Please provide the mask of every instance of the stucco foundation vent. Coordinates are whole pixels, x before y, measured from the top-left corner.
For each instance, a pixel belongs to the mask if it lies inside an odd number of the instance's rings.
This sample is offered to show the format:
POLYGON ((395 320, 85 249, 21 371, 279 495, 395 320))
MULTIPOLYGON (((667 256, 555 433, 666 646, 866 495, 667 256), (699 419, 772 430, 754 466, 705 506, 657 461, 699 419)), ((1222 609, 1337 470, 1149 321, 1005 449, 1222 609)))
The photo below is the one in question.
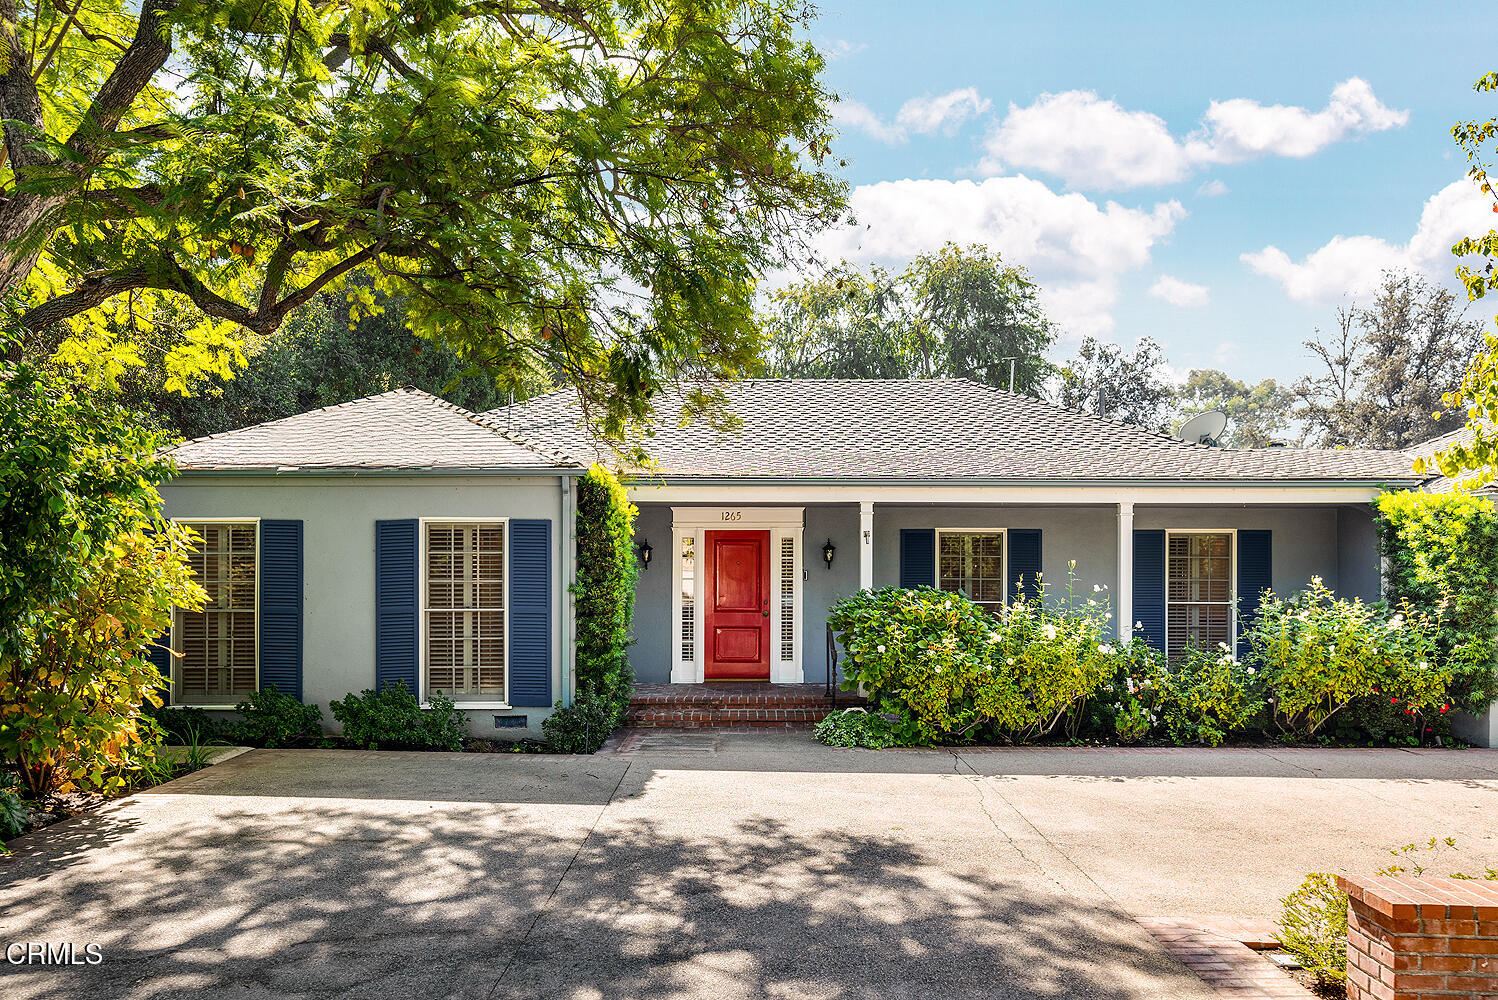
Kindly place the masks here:
POLYGON ((523 715, 494 715, 494 724, 496 729, 515 728, 528 728, 528 717, 523 715))

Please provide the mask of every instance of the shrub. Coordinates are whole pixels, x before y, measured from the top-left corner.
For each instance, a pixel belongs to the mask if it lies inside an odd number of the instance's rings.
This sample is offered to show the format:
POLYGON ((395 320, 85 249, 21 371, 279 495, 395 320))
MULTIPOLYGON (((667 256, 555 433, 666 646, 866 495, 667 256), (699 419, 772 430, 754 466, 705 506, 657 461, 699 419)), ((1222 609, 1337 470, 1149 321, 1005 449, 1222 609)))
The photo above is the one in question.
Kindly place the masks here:
POLYGON ((1052 732, 1064 719, 1079 724, 1081 704, 1116 670, 1119 655, 1105 637, 1106 613, 1089 609, 1081 614, 1065 614, 1045 608, 1042 597, 1016 602, 994 616, 963 596, 930 589, 862 591, 840 601, 829 611, 829 621, 848 657, 843 688, 851 690, 862 685, 874 706, 908 720, 897 725, 900 742, 952 742, 984 738, 1023 742, 1052 732))
POLYGON ((1298 889, 1281 899, 1282 913, 1278 921, 1281 943, 1324 988, 1340 987, 1346 982, 1348 896, 1337 887, 1334 876, 1326 873, 1311 873, 1298 889))
POLYGON ((172 462, 156 454, 165 440, 141 427, 131 412, 63 376, 22 367, 0 367, 0 622, 0 757, 13 763, 28 796, 85 787, 116 791, 125 784, 121 771, 131 747, 140 740, 140 711, 164 681, 141 653, 168 626, 173 605, 197 608, 205 597, 186 564, 191 532, 164 519, 156 486, 173 475, 172 462))
POLYGON ((1415 721, 1449 710, 1452 674, 1437 647, 1435 622, 1405 603, 1392 613, 1384 604, 1338 599, 1314 576, 1308 589, 1286 600, 1267 593, 1247 637, 1261 666, 1276 721, 1283 730, 1311 736, 1356 699, 1378 696, 1397 706, 1415 721))
POLYGON ((1394 492, 1381 495, 1375 502, 1381 549, 1390 569, 1385 581, 1389 601, 1404 601, 1430 611, 1440 610, 1437 643, 1453 674, 1451 694, 1457 704, 1471 711, 1483 711, 1498 694, 1495 668, 1498 664, 1498 513, 1491 498, 1463 493, 1394 492))
POLYGON ((0 843, 21 835, 26 831, 28 820, 28 810, 15 789, 0 789, 0 843))
POLYGON ((347 694, 345 699, 330 702, 333 717, 343 726, 343 737, 348 743, 369 749, 390 748, 414 748, 462 751, 466 732, 466 719, 448 695, 434 691, 429 700, 430 709, 424 710, 402 681, 377 691, 365 689, 361 695, 347 694))
POLYGON ((616 478, 596 463, 578 482, 577 537, 577 580, 572 589, 576 603, 576 652, 577 690, 571 707, 557 701, 553 712, 541 725, 549 749, 561 753, 594 753, 623 721, 634 677, 628 660, 638 568, 634 551, 632 526, 637 510, 616 478))
POLYGON ((227 734, 226 724, 214 718, 201 708, 186 706, 154 706, 146 710, 160 730, 164 742, 173 745, 184 746, 196 742, 204 743, 223 737, 227 734))
POLYGON ((1120 744, 1135 744, 1147 739, 1160 723, 1159 710, 1164 689, 1163 678, 1165 674, 1163 656, 1141 639, 1136 638, 1119 651, 1119 664, 1115 676, 1100 689, 1097 705, 1103 724, 1120 744))
POLYGON ((883 749, 895 745, 897 741, 893 727, 889 721, 876 714, 871 714, 860 708, 832 712, 815 726, 814 731, 815 738, 821 742, 834 747, 883 749))
POLYGON ((1265 707, 1257 692, 1259 686, 1255 681, 1255 668, 1239 662, 1228 645, 1221 642, 1216 650, 1209 650, 1193 642, 1187 646, 1183 656, 1156 675, 1155 684, 1160 688, 1159 711, 1171 739, 1178 744, 1199 743, 1218 747, 1231 733, 1247 728, 1265 707))
POLYGON ((542 724, 542 731, 548 750, 555 753, 578 754, 592 754, 598 750, 622 721, 624 710, 617 694, 593 686, 580 689, 571 706, 564 708, 558 707, 542 724))
POLYGON ((317 704, 305 705, 289 695, 279 692, 274 685, 270 685, 251 694, 234 707, 240 718, 228 726, 227 731, 230 738, 245 745, 270 748, 282 747, 316 739, 321 736, 322 713, 317 704))

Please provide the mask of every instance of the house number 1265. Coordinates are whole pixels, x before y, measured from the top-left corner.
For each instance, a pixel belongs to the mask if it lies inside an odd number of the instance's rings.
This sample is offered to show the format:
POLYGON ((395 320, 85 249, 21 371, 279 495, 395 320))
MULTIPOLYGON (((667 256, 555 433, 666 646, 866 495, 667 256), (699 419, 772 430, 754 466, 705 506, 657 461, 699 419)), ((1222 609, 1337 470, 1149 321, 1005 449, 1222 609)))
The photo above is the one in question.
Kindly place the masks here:
POLYGON ((734 510, 726 510, 722 512, 722 521, 729 522, 734 522, 742 520, 742 511, 734 510))

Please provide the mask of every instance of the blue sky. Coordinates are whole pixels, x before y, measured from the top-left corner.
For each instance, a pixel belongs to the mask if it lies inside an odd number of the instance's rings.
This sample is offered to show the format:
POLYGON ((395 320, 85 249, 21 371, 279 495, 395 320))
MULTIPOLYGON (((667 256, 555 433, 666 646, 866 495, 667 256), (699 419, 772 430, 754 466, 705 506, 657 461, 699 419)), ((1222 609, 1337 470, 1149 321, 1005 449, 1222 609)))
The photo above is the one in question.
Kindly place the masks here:
POLYGON ((827 81, 838 94, 839 144, 860 225, 825 237, 826 255, 895 265, 946 240, 985 242, 1040 279, 1049 311, 1068 333, 1054 353, 1064 359, 1087 334, 1126 344, 1148 335, 1163 344, 1173 370, 1218 366, 1241 378, 1291 380, 1311 367, 1301 341, 1333 324, 1338 304, 1363 300, 1385 266, 1420 270, 1456 289, 1450 243, 1492 226, 1491 208, 1464 178, 1465 162, 1449 135, 1454 120, 1498 115, 1498 99, 1471 91, 1473 80, 1498 66, 1491 20, 1459 5, 1303 2, 1240 4, 885 2, 828 0, 812 34, 830 58, 827 81))

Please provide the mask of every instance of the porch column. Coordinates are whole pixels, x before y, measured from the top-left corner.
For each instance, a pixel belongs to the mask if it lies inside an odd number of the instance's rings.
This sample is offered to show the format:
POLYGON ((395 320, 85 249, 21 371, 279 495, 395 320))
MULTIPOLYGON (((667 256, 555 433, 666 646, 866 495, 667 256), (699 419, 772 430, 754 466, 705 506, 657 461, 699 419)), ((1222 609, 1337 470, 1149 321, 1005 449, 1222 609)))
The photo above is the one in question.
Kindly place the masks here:
POLYGON ((873 503, 869 501, 860 502, 859 567, 859 589, 872 589, 873 585, 873 503))
POLYGON ((1127 642, 1132 636, 1134 623, 1132 587, 1134 503, 1121 501, 1118 505, 1117 552, 1118 570, 1114 612, 1116 616, 1117 636, 1121 642, 1127 642))

